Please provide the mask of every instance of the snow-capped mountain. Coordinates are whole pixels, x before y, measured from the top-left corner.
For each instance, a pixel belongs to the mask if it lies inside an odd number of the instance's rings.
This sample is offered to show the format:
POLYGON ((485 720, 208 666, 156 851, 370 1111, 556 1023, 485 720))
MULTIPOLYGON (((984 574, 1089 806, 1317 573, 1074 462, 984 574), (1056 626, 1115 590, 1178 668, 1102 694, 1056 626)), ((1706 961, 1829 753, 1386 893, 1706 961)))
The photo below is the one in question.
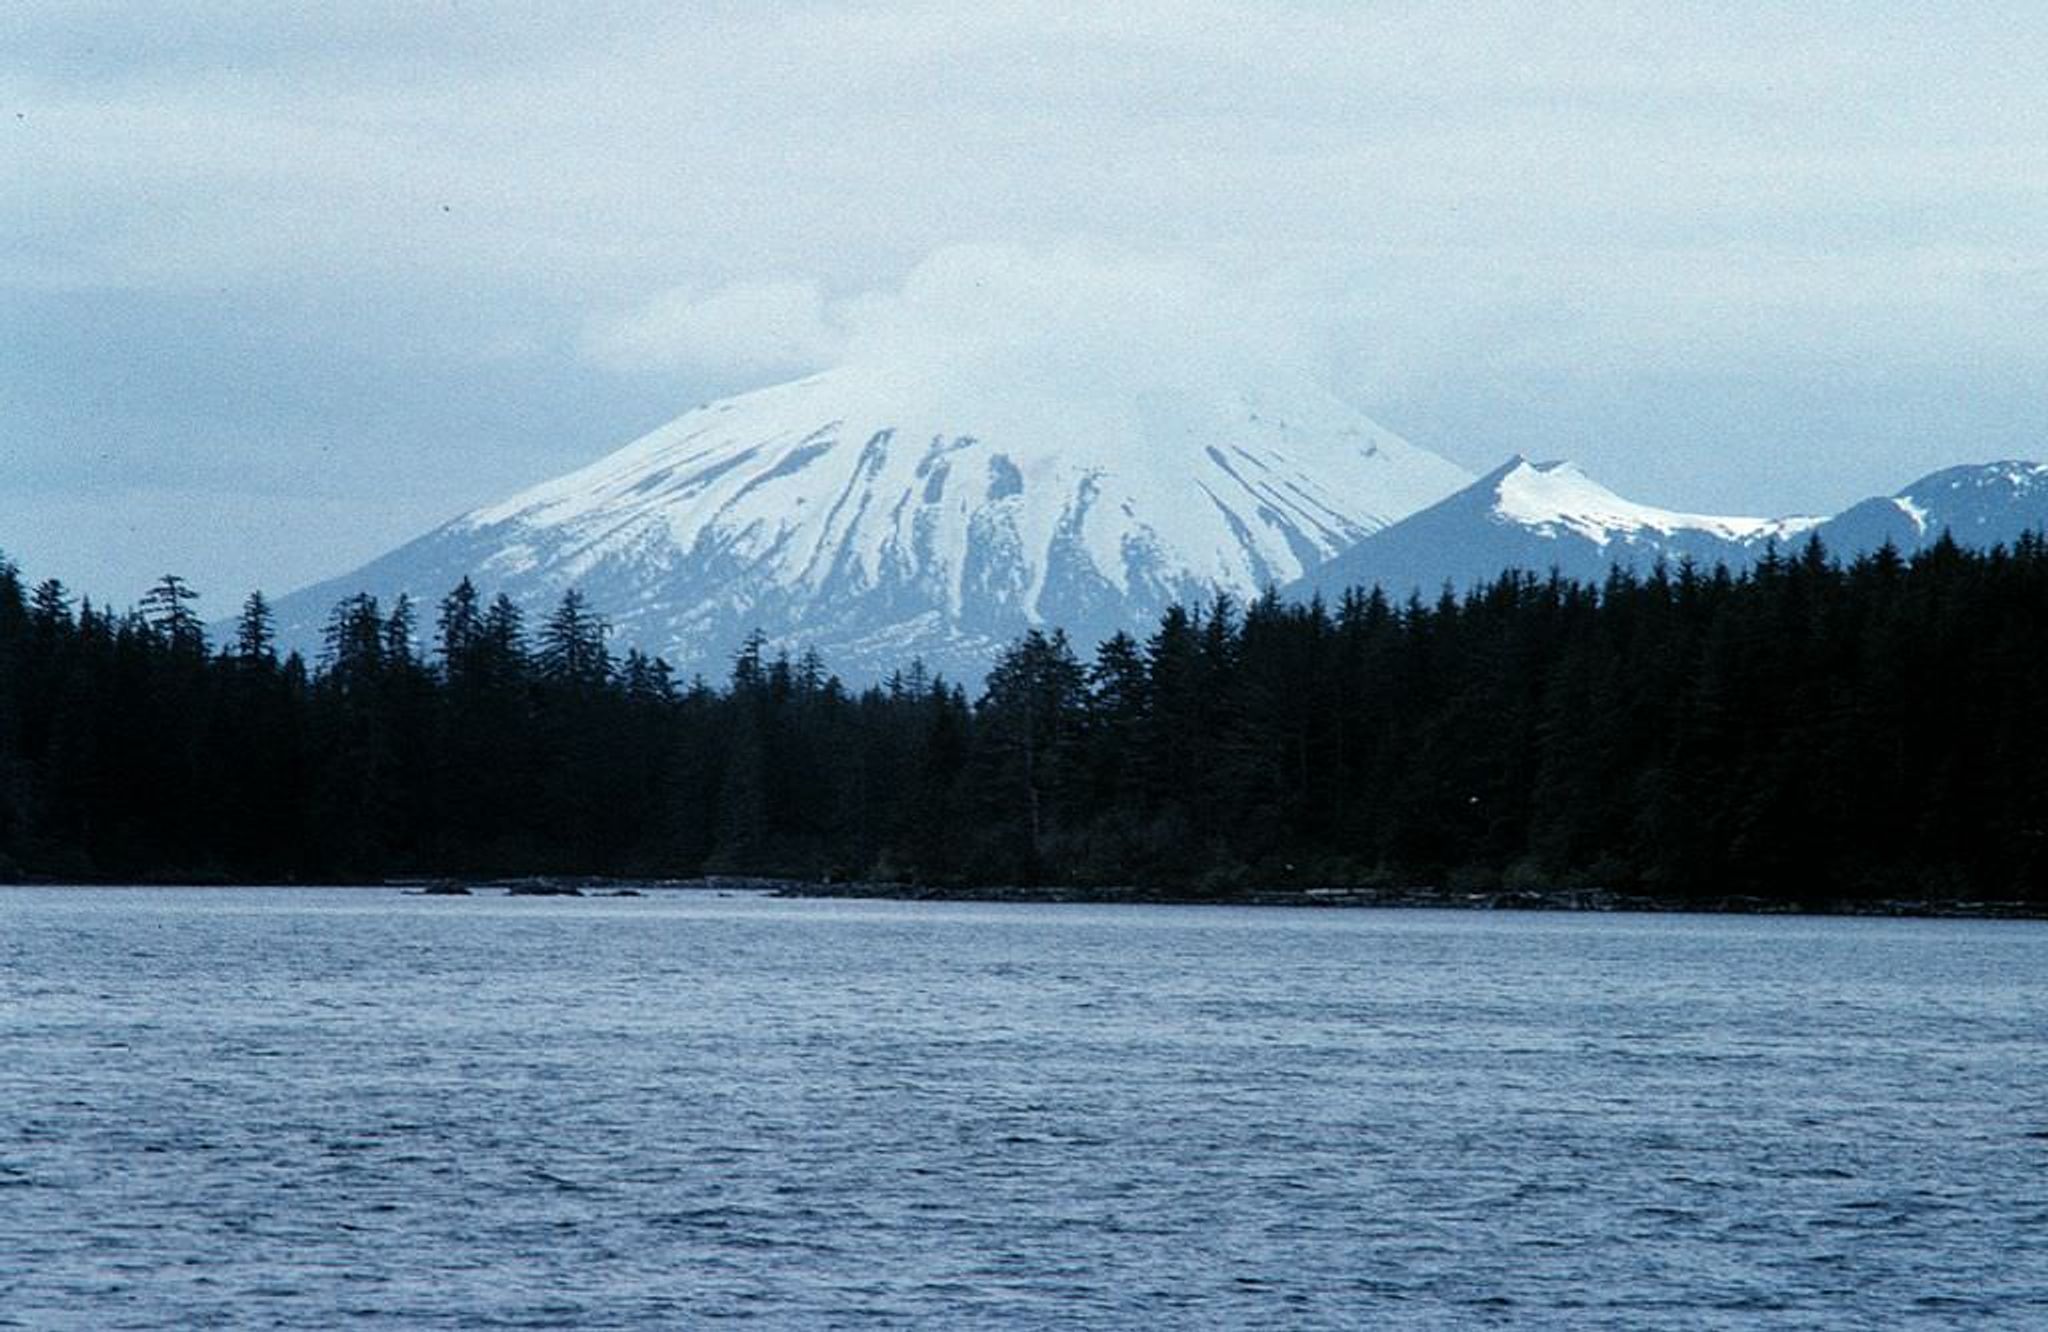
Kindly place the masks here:
POLYGON ((1887 543, 1907 555, 1934 543, 1945 531, 1966 546, 1987 547, 2048 529, 2048 463, 2008 461, 1958 466, 1931 473, 1891 496, 1864 500, 1832 518, 1797 517, 1769 519, 1681 513, 1626 501, 1567 462, 1534 463, 1518 457, 1448 498, 1366 538, 1284 590, 1298 599, 1318 594, 1333 602, 1348 588, 1378 585, 1397 599, 1415 591, 1432 598, 1447 584, 1461 592, 1512 567, 1546 575, 1552 569, 1579 581, 1600 581, 1616 564, 1644 572, 1658 560, 1744 569, 1773 544, 1788 552, 1817 535, 1831 557, 1847 561, 1887 543))
POLYGON ((1847 556, 1876 549, 1887 541, 1907 555, 1936 541, 1946 531, 1964 545, 1983 547, 2015 541, 2022 533, 2048 528, 2048 463, 2001 461, 1942 469, 1918 480, 1891 496, 1865 500, 1824 523, 1816 530, 1830 551, 1847 556))
POLYGON ((847 678, 869 678, 918 658, 956 678, 979 679, 995 650, 1031 626, 1063 626, 1083 648, 1122 627, 1143 631, 1169 603, 1280 585, 1468 482, 1470 473, 1389 433, 1306 381, 1268 373, 1250 387, 1196 374, 1134 389, 1035 383, 941 359, 929 364, 858 364, 700 407, 587 467, 462 516, 354 572, 279 600, 281 639, 309 648, 335 601, 362 590, 386 600, 409 591, 430 626, 433 604, 465 575, 540 615, 571 585, 614 624, 616 645, 634 644, 716 679, 750 629, 791 648, 816 647, 847 678))
POLYGON ((1447 583, 1459 592, 1514 567, 1544 573, 1554 568, 1568 578, 1599 581, 1614 564, 1645 570, 1659 559, 1742 566, 1774 540, 1782 545, 1819 525, 1818 518, 1763 519, 1677 512, 1632 502, 1597 483, 1572 462, 1532 462, 1518 456, 1450 497, 1364 539, 1286 589, 1300 599, 1317 593, 1334 602, 1347 588, 1378 585, 1397 598, 1414 591, 1431 598, 1447 583))

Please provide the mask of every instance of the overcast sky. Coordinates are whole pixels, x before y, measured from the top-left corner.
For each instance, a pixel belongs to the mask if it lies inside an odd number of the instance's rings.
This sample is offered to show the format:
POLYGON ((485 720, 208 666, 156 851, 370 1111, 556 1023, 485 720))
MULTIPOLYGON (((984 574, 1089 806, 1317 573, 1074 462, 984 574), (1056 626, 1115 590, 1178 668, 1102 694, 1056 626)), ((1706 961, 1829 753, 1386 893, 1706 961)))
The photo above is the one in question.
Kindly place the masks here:
POLYGON ((341 571, 460 511, 590 460, 701 401, 822 366, 922 310, 945 338, 1024 329, 1044 344, 1135 346, 1165 311, 1198 311, 1225 351, 1251 328, 1387 426, 1476 470, 1514 453, 1573 458, 1630 497, 1682 508, 1769 513, 1831 509, 1950 462, 2048 454, 2048 22, 2037 5, 1928 5, 1587 5, 561 4, 354 0, 315 17, 276 3, 8 0, 0 25, 0 547, 29 570, 123 605, 166 568, 186 573, 222 614, 252 585, 274 592, 341 571))

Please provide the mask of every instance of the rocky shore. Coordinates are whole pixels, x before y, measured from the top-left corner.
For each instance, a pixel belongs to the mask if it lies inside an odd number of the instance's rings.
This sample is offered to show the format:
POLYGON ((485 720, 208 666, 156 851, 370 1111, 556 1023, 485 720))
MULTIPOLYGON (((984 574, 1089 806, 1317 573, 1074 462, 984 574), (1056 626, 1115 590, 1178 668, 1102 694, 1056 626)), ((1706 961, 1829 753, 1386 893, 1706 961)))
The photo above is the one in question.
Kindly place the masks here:
POLYGON ((771 895, 776 897, 981 902, 1262 906, 1301 908, 1508 910, 1556 912, 1685 913, 1987 919, 2048 919, 2048 903, 1979 899, 1890 898, 1792 901, 1739 894, 1687 897, 1603 889, 1529 889, 1464 891, 1429 885, 1270 887, 1204 893, 1184 888, 1119 885, 939 885, 868 881, 831 881, 769 876, 729 875, 679 879, 614 879, 595 876, 540 876, 478 879, 386 880, 386 885, 421 895, 465 896, 475 891, 534 897, 632 897, 655 891, 714 891, 771 895))
POLYGON ((1798 903, 1737 894, 1703 897, 1664 896, 1604 889, 1505 890, 1465 892, 1424 885, 1392 887, 1274 887, 1208 895, 1166 888, 1041 885, 942 886, 862 882, 829 883, 795 880, 736 880, 723 883, 773 892, 776 896, 916 900, 1113 904, 1122 903, 1241 905, 1311 908, 1413 908, 1574 912, 1695 913, 2011 919, 2048 919, 2048 904, 2016 901, 1905 899, 1855 899, 1798 903))

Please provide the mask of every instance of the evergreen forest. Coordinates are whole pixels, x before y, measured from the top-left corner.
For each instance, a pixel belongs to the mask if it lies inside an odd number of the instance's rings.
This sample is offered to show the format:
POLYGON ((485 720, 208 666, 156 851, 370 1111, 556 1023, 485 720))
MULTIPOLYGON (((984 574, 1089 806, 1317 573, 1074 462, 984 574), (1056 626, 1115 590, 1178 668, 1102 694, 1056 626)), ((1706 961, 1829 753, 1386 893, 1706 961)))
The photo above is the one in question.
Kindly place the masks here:
POLYGON ((813 654, 790 658, 751 640, 708 681, 608 645, 606 626, 573 590, 537 624, 465 580, 430 609, 356 596, 334 607, 317 661, 277 651, 268 603, 251 594, 230 641, 210 644, 184 581, 168 575, 131 611, 95 607, 0 560, 0 879, 354 883, 403 876, 722 874, 877 880, 965 890, 999 884, 1127 885, 1211 899, 1285 886, 1435 884, 1462 889, 1608 887, 1685 898, 1742 894, 1795 905, 1882 898, 2048 900, 2048 545, 2034 537, 1984 552, 1945 540, 1908 560, 1888 548, 1843 564, 1814 543, 1741 572, 1661 567, 1591 585, 1518 573, 1430 602, 1355 590, 1338 605, 1228 601, 1170 609, 1149 631, 1078 649, 1058 631, 1031 632, 1005 649, 973 692, 909 662, 880 685, 848 689, 813 654))

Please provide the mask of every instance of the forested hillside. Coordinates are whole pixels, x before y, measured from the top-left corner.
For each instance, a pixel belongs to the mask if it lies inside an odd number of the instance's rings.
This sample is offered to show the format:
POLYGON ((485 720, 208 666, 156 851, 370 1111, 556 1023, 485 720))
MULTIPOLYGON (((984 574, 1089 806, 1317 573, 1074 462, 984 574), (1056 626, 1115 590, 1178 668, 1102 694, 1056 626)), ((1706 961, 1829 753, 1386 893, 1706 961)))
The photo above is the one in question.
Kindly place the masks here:
POLYGON ((1600 886, 1810 902, 1861 896, 2030 898, 2048 894, 2048 548, 2033 537, 1984 553, 1941 543, 1905 561, 1888 548, 1842 568, 1815 543, 1740 575, 1682 567, 1588 585, 1511 573, 1463 597, 1399 604, 1359 591, 1337 604, 1174 607, 1142 639, 1118 635, 1082 657, 1059 632, 1031 633, 1004 652, 976 697, 910 663, 884 686, 849 692, 814 658, 771 657, 752 642, 710 682, 677 679, 662 661, 607 652, 604 626, 573 592, 538 626, 464 582, 425 615, 358 596, 335 607, 319 662, 277 656, 263 598, 250 597, 233 642, 209 646, 181 581, 167 577, 134 612, 111 613, 0 566, 0 875, 77 879, 348 880, 390 875, 751 873, 896 879, 936 884, 1041 883, 1169 885, 1206 896, 1282 884, 1438 883, 1466 887, 1600 886))

